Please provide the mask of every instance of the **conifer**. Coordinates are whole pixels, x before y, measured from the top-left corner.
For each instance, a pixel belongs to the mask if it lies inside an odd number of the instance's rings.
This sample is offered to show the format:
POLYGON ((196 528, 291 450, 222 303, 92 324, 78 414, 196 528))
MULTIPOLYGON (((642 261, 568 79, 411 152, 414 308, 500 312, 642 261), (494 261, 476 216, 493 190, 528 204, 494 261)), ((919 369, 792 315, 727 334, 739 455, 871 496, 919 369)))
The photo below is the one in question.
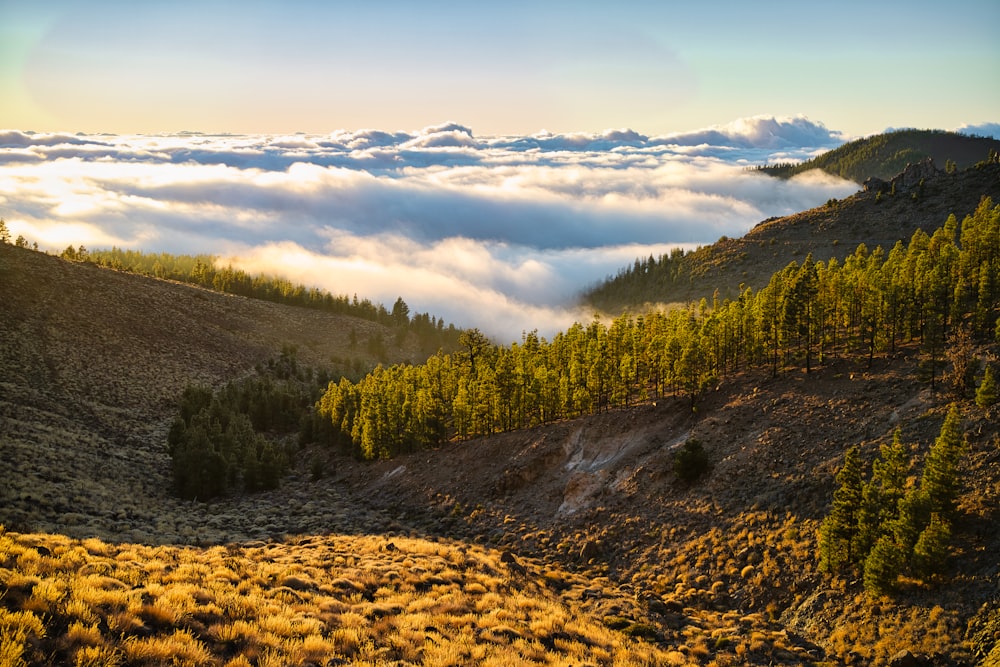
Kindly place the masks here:
POLYGON ((862 502, 863 488, 861 465, 858 447, 854 446, 847 450, 843 467, 835 478, 839 485, 835 492, 830 513, 820 526, 820 569, 830 572, 835 572, 856 561, 856 554, 852 547, 858 531, 858 513, 862 502))
POLYGON ((981 382, 977 390, 975 400, 978 407, 986 409, 997 403, 997 387, 991 366, 987 365, 981 382))
POLYGON ((880 457, 873 462, 871 479, 864 487, 858 514, 858 529, 855 536, 854 551, 859 557, 864 559, 881 535, 887 532, 892 523, 898 518, 900 500, 904 497, 906 476, 910 463, 906 448, 901 439, 901 432, 898 427, 894 433, 892 443, 882 445, 880 449, 880 457))
POLYGON ((891 592, 895 589, 904 563, 903 550, 891 535, 887 535, 880 537, 864 561, 863 583, 865 590, 873 594, 883 594, 891 592))
POLYGON ((951 536, 951 531, 949 523, 937 513, 933 513, 927 526, 921 533, 914 546, 913 553, 913 565, 914 573, 925 579, 942 571, 946 562, 951 536))
POLYGON ((965 449, 961 428, 961 417, 957 404, 953 403, 950 407, 938 437, 928 453, 921 479, 921 490, 926 496, 930 512, 938 512, 947 518, 953 512, 958 494, 960 481, 957 468, 965 449))

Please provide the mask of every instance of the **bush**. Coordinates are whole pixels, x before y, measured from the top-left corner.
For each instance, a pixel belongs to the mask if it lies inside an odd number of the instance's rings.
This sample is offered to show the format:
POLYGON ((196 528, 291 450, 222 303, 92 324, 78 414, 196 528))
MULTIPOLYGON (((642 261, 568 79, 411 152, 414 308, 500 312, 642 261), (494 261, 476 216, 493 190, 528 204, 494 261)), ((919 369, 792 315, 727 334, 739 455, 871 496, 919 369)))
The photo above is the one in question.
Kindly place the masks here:
POLYGON ((686 441, 677 451, 674 456, 674 471, 680 479, 686 482, 693 482, 709 470, 709 457, 699 440, 692 438, 686 441))

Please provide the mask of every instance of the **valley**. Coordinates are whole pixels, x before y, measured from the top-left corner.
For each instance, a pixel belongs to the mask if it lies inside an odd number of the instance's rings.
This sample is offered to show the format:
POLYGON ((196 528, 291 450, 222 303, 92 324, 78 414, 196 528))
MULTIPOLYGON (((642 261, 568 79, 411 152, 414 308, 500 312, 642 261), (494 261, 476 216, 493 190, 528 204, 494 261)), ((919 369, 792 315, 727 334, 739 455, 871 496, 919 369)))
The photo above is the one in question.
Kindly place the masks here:
MULTIPOLYGON (((217 387, 294 348, 301 363, 335 373, 350 362, 374 367, 367 340, 388 340, 387 362, 419 358, 418 342, 371 321, 242 297, 126 273, 0 244, 0 480, 0 630, 0 664, 425 664, 683 665, 996 664, 1000 657, 1000 565, 1000 425, 996 405, 983 407, 945 382, 927 383, 925 354, 915 340, 869 357, 830 350, 813 368, 749 366, 721 374, 694 402, 677 390, 626 406, 605 406, 585 416, 461 440, 376 461, 358 461, 322 444, 285 443, 297 453, 279 489, 198 501, 173 496, 166 439, 182 390, 192 382, 217 387), (927 580, 903 577, 894 595, 871 596, 857 576, 819 571, 818 529, 829 511, 845 451, 854 445, 869 462, 898 429, 914 462, 908 476, 913 484, 952 404, 959 406, 966 447, 950 553, 943 572, 927 580), (674 461, 678 448, 696 439, 707 453, 708 471, 697 479, 682 479, 674 461)), ((976 343, 975 358, 996 364, 996 340, 976 343)), ((794 217, 755 229, 742 244, 768 229, 797 230, 794 217)), ((801 216, 835 215, 822 208, 801 216)))

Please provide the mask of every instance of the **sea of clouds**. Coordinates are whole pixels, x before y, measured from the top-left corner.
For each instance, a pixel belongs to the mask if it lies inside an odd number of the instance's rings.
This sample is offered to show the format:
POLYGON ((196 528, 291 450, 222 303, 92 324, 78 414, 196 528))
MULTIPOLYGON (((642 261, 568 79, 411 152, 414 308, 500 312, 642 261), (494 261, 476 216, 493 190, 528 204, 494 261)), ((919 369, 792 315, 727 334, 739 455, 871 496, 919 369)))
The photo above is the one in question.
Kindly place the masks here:
POLYGON ((409 132, 339 131, 326 135, 253 136, 186 133, 156 136, 79 135, 0 131, 0 213, 13 233, 54 252, 75 245, 221 255, 226 263, 390 305, 401 295, 414 312, 427 312, 463 327, 477 326, 504 344, 535 328, 547 336, 593 314, 577 306, 580 292, 638 258, 711 243, 723 235, 740 236, 764 218, 800 211, 856 192, 857 185, 818 173, 783 181, 751 172, 747 166, 806 159, 843 143, 842 135, 804 117, 780 118, 760 116, 693 132, 649 137, 627 129, 590 133, 481 137, 456 122, 409 132))

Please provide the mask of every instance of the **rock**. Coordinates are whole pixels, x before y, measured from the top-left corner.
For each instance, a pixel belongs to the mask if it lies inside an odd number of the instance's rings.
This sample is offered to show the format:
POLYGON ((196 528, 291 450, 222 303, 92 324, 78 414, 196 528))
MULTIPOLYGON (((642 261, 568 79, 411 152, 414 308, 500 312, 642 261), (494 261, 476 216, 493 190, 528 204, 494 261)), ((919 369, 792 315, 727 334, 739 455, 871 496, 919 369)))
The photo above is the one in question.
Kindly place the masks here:
POLYGON ((591 560, 600 556, 601 552, 601 546, 596 540, 588 540, 582 545, 580 552, 580 558, 585 564, 591 560))
POLYGON ((863 188, 865 192, 873 192, 880 193, 888 191, 888 184, 883 180, 877 177, 871 176, 864 181, 863 188))
POLYGON ((889 667, 922 667, 928 664, 928 660, 924 657, 915 655, 908 650, 905 649, 900 651, 891 658, 889 662, 889 667))
POLYGON ((890 187, 894 186, 897 193, 902 192, 908 192, 916 189, 926 180, 934 177, 941 173, 934 165, 932 158, 929 157, 919 162, 907 164, 902 172, 890 180, 890 187))
POLYGON ((500 561, 508 566, 509 569, 513 572, 521 575, 526 574, 526 568, 520 563, 515 555, 511 551, 506 550, 501 553, 500 561))

